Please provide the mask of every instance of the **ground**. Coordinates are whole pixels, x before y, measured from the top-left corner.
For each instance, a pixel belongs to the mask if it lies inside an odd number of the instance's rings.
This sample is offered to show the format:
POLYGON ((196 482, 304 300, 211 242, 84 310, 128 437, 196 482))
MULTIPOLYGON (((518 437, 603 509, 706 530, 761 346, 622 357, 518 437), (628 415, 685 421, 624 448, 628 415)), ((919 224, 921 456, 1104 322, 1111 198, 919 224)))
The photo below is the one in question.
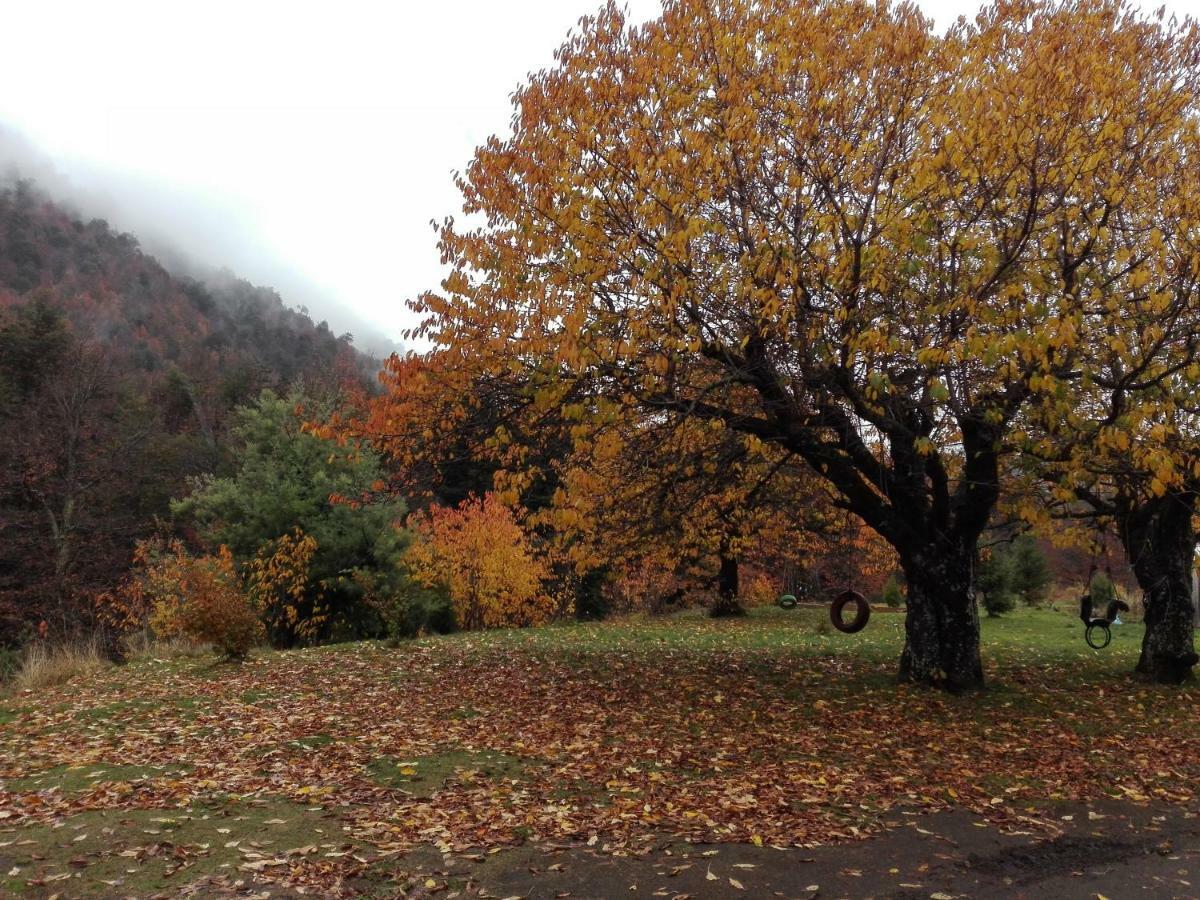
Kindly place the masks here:
POLYGON ((1200 896, 1198 689, 1146 686, 1129 677, 1140 637, 1138 625, 1119 626, 1107 651, 1087 649, 1079 622, 1064 612, 1024 610, 983 624, 989 691, 961 698, 894 684, 891 677, 902 642, 902 616, 879 609, 865 632, 850 636, 831 631, 819 609, 762 609, 743 620, 710 621, 698 615, 432 638, 393 648, 372 642, 256 656, 239 666, 202 659, 144 659, 91 680, 0 699, 0 895, 22 897, 199 896, 794 897, 1200 896))

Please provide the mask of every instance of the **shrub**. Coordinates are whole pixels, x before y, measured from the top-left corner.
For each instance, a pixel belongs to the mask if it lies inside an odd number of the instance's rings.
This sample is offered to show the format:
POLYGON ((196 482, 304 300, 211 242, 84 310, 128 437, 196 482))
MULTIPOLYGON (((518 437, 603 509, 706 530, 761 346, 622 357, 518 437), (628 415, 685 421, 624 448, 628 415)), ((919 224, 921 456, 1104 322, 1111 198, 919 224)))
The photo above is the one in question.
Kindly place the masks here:
POLYGON ((312 577, 312 562, 318 550, 317 540, 298 528, 263 546, 248 567, 248 592, 265 626, 269 640, 277 646, 292 646, 298 643, 312 643, 325 631, 329 617, 324 601, 322 585, 312 577))
POLYGON ((1012 569, 1012 591, 1021 597, 1026 604, 1032 606, 1044 599, 1051 580, 1048 562, 1037 540, 1031 535, 1022 535, 1014 541, 1010 552, 1012 569))
POLYGON ((1006 553, 994 551, 985 551, 980 554, 980 558, 975 573, 975 587, 980 596, 982 604, 988 615, 994 617, 1010 611, 1015 607, 1015 598, 1012 587, 1012 564, 1010 556, 1006 553))
POLYGON ((181 585, 183 601, 179 609, 179 617, 183 633, 195 640, 214 644, 228 659, 241 659, 264 638, 263 626, 254 609, 241 588, 231 554, 227 548, 221 547, 215 556, 202 557, 187 561, 181 585))
POLYGON ((150 625, 156 637, 168 641, 184 637, 195 642, 212 644, 229 659, 241 659, 264 638, 263 627, 252 604, 242 589, 231 553, 224 546, 213 556, 191 557, 179 541, 170 541, 160 550, 147 555, 145 566, 136 579, 136 590, 140 590, 152 605, 150 625))
POLYGON ((452 604, 446 590, 438 586, 427 587, 407 578, 387 586, 382 585, 378 573, 360 572, 355 577, 362 585, 369 603, 378 611, 389 638, 394 641, 415 637, 428 632, 450 633, 456 626, 452 604))
POLYGON ((1116 600, 1116 587, 1111 578, 1104 572, 1096 572, 1093 576, 1089 586, 1089 592, 1097 615, 1101 615, 1111 601, 1116 600))
POLYGON ((548 620, 554 611, 554 600, 546 593, 543 583, 551 573, 544 560, 535 554, 514 513, 490 492, 481 499, 472 497, 455 508, 432 506, 427 514, 413 517, 417 537, 405 556, 416 582, 427 588, 443 587, 449 594, 458 624, 469 629, 532 625, 548 620))
POLYGON ((759 573, 751 577, 741 592, 739 599, 747 606, 769 606, 774 604, 780 592, 780 587, 778 583, 765 574, 759 573))
POLYGON ((890 608, 898 608, 904 604, 904 595, 899 583, 897 576, 893 573, 889 577, 882 590, 881 599, 884 604, 890 608))

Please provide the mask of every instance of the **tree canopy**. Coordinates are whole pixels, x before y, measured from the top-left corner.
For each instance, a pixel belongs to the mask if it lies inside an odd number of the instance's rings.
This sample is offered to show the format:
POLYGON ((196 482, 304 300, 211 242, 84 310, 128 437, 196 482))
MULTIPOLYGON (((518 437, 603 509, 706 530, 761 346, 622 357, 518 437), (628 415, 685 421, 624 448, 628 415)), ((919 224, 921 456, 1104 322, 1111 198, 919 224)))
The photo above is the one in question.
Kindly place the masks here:
MULTIPOLYGON (((1132 257, 1126 234, 1113 227, 1129 210, 1145 212, 1184 162, 1195 111, 1198 42, 1193 28, 1138 15, 1117 2, 1001 2, 938 37, 914 5, 778 0, 675 0, 657 21, 630 28, 615 3, 587 20, 558 52, 556 68, 538 73, 516 94, 512 135, 487 141, 459 180, 470 228, 448 220, 440 232, 443 256, 454 268, 441 290, 414 304, 444 369, 523 374, 537 388, 533 405, 602 424, 617 410, 635 410, 658 424, 703 420, 795 454, 897 551, 910 589, 902 677, 959 688, 982 684, 971 568, 977 541, 998 502, 1009 439, 1024 408, 1090 363, 1093 341, 1121 319, 1120 304, 1089 288, 1089 272, 1121 272, 1155 250, 1155 232, 1140 234, 1132 257)), ((1147 283, 1135 270, 1113 288, 1139 290, 1147 283)), ((604 429, 579 429, 575 440, 594 440, 604 429)))

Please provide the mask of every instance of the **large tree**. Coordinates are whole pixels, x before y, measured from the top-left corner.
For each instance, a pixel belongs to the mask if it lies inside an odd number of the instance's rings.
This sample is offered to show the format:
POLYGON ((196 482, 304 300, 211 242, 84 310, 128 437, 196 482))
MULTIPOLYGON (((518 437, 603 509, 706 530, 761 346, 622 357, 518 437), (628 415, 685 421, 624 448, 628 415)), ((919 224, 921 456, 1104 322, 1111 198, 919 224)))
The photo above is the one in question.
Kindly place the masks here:
POLYGON ((630 29, 612 2, 559 49, 557 68, 538 74, 515 95, 514 133, 483 146, 459 182, 474 228, 445 224, 440 245, 453 270, 440 294, 422 297, 423 335, 466 366, 527 370, 572 386, 583 415, 602 415, 609 403, 665 417, 709 419, 781 447, 807 462, 847 506, 896 548, 910 589, 901 677, 963 690, 984 683, 971 574, 976 543, 998 499, 1006 433, 1041 381, 1076 366, 1080 332, 1104 320, 1070 275, 1082 264, 1114 252, 1106 224, 1130 197, 1153 188, 1192 100, 1183 36, 1172 26, 1136 19, 1115 2, 999 3, 938 39, 914 5, 783 0, 673 0, 656 22, 630 29))
MULTIPOLYGON (((1106 236, 1117 252, 1086 261, 1069 272, 1081 292, 1108 310, 1102 325, 1087 335, 1087 364, 1057 377, 1045 378, 1025 412, 1031 427, 1017 433, 1028 449, 1024 461, 1053 486, 1055 505, 1033 502, 1024 507, 1025 518, 1045 518, 1051 511, 1096 521, 1117 534, 1145 599, 1145 636, 1137 670, 1161 682, 1176 683, 1187 678, 1199 659, 1194 646, 1194 610, 1191 591, 1196 536, 1194 522, 1200 482, 1200 126, 1194 110, 1160 162, 1153 188, 1136 190, 1106 218, 1106 236)), ((1190 41, 1175 73, 1181 87, 1196 88, 1198 48, 1190 41)))

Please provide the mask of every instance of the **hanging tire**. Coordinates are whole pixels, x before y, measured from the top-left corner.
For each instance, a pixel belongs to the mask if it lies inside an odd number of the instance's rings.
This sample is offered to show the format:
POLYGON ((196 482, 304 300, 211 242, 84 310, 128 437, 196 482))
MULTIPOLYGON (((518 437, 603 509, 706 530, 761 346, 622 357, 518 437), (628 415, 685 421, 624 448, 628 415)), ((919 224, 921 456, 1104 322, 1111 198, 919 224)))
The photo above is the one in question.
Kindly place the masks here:
POLYGON ((1085 637, 1086 641, 1090 647, 1096 650, 1100 650, 1106 648, 1111 641, 1112 637, 1109 625, 1105 622, 1093 622, 1087 626, 1085 637))
POLYGON ((853 590, 847 590, 837 596, 830 607, 830 616, 832 624, 838 631, 850 634, 860 632, 867 624, 870 617, 871 609, 869 604, 863 595, 853 590), (855 604, 855 614, 851 620, 846 621, 843 615, 845 608, 851 604, 855 604))
POLYGON ((778 598, 777 603, 780 608, 788 610, 795 608, 797 605, 797 599, 794 595, 788 594, 784 594, 778 598))

